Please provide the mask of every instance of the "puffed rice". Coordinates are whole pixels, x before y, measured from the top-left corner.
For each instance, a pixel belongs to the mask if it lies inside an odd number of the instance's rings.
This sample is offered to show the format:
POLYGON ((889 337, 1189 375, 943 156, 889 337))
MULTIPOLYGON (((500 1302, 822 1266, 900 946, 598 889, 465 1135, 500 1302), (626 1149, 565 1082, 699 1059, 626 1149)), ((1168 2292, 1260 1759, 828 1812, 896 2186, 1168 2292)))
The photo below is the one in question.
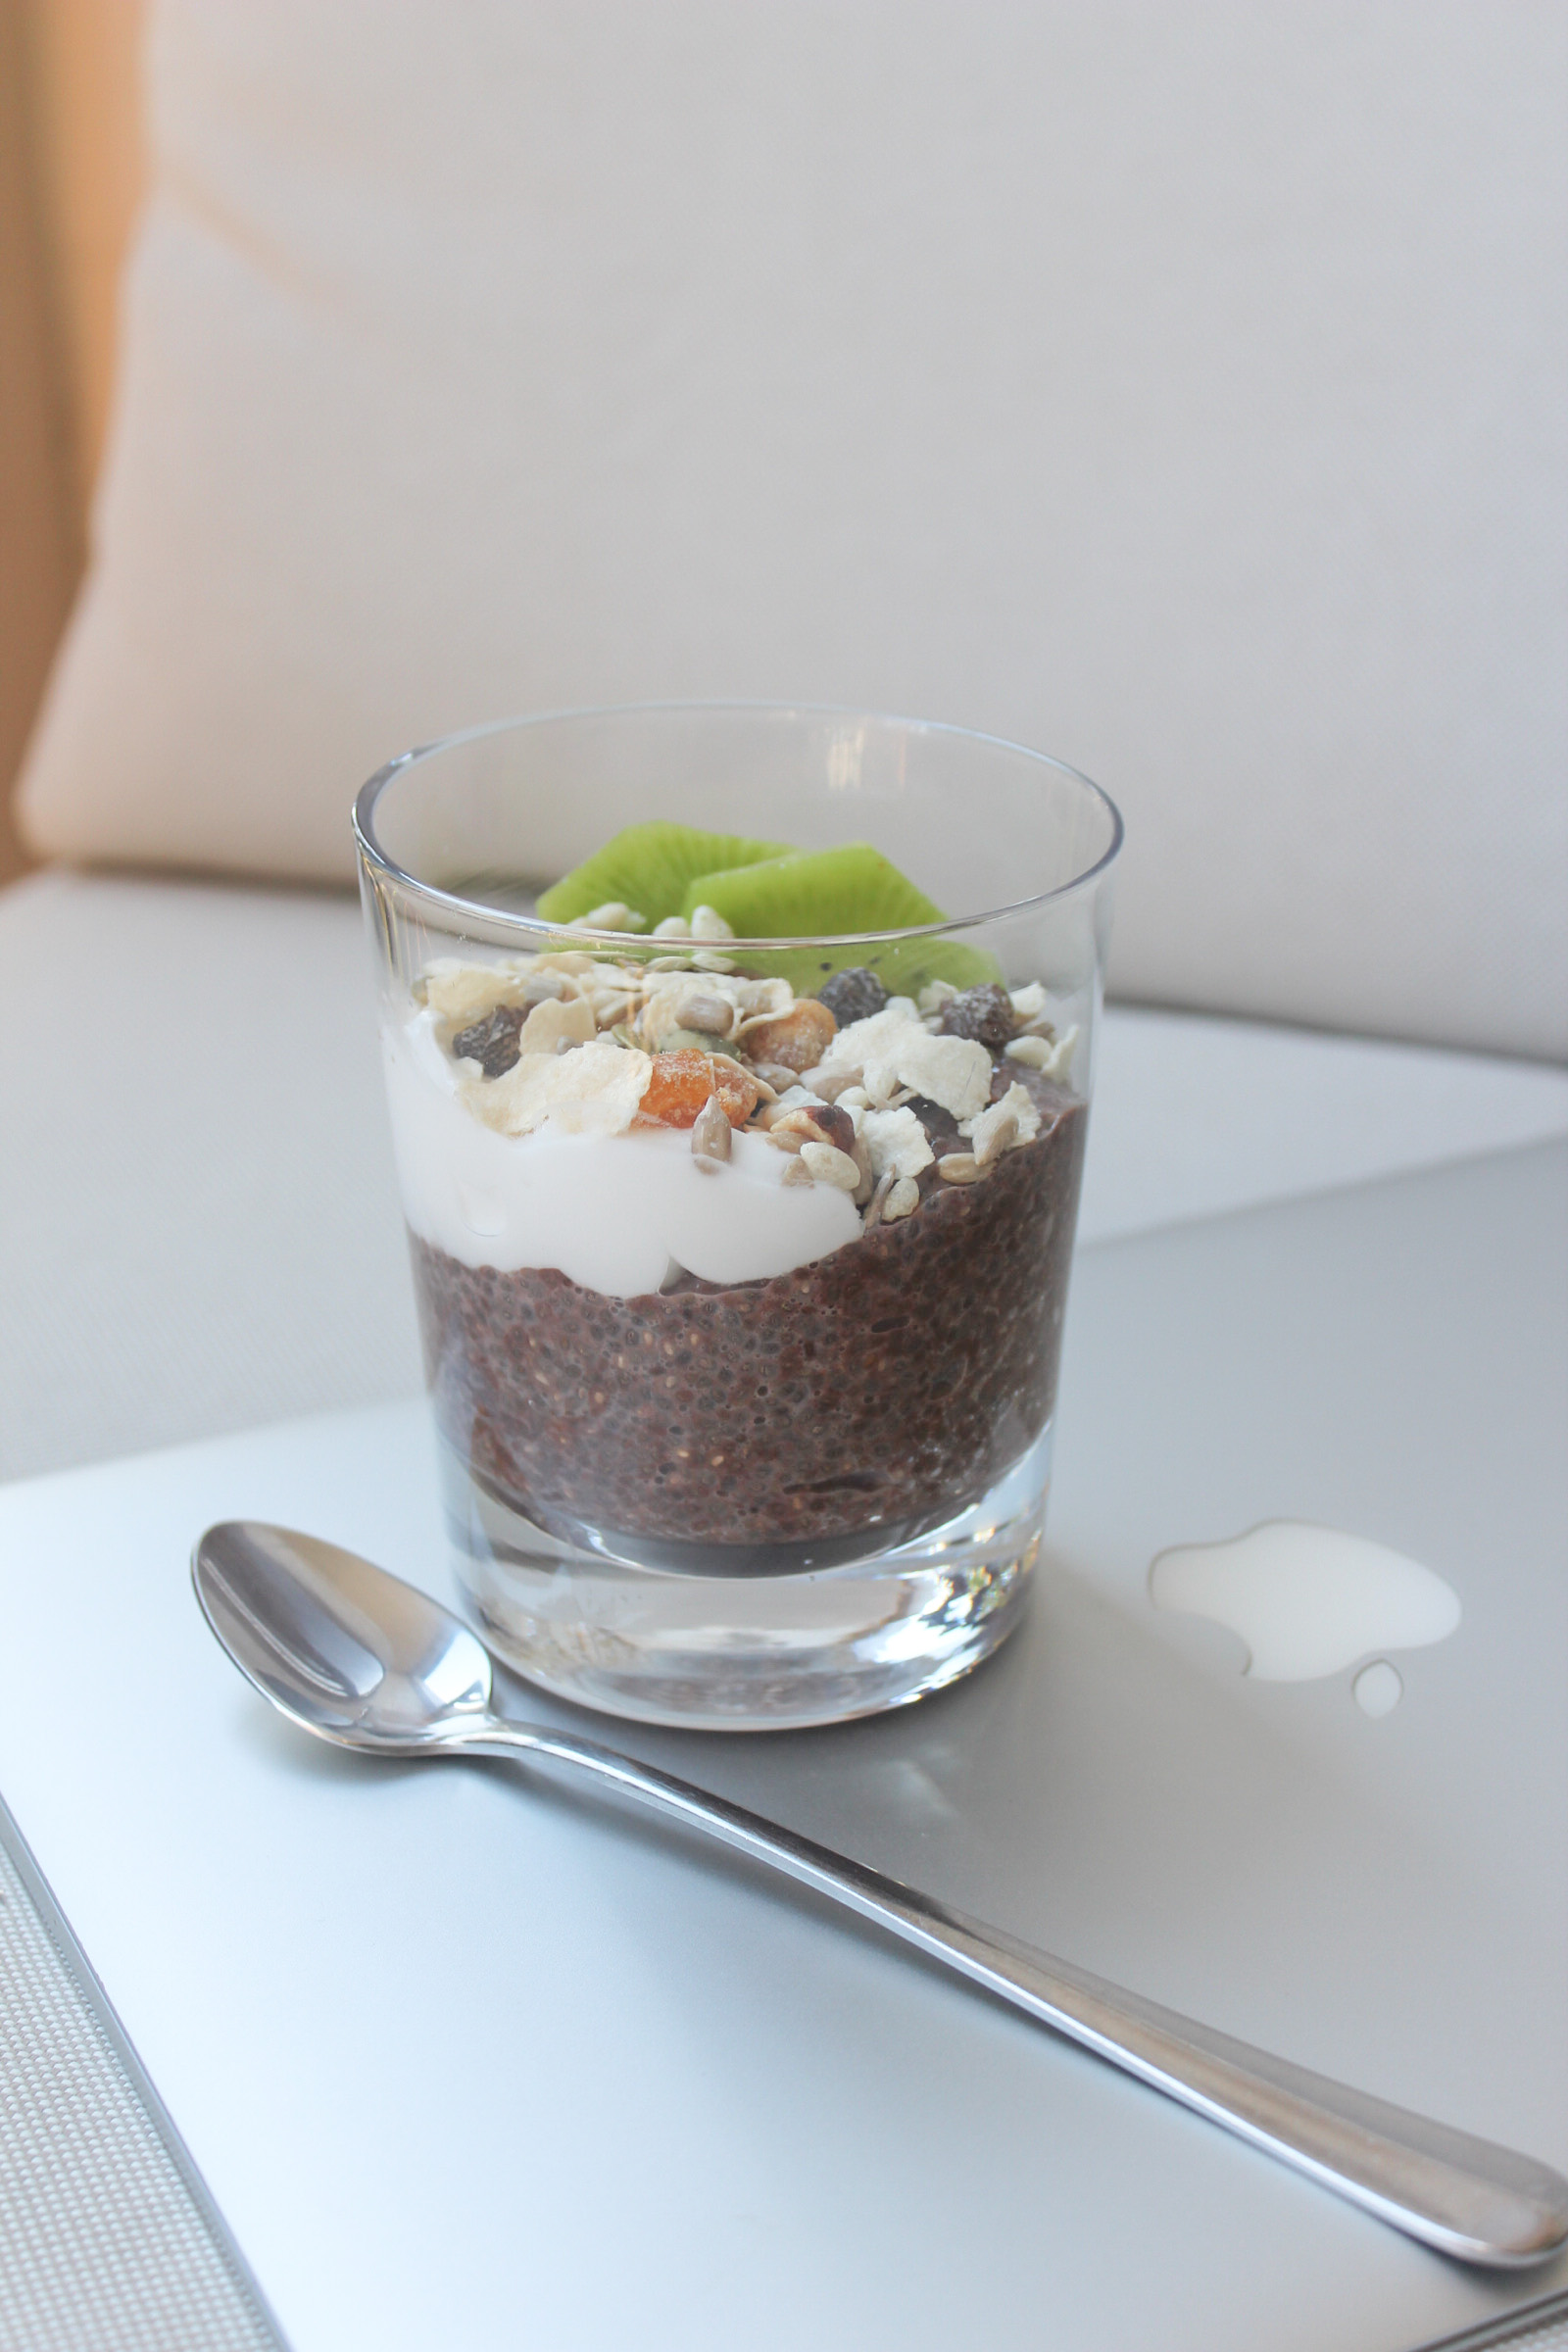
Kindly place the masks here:
POLYGON ((710 941, 732 940, 735 935, 727 920, 711 906, 701 905, 694 911, 689 928, 690 936, 695 939, 710 941))
POLYGON ((831 1144, 807 1142, 801 1147, 800 1159, 813 1179, 853 1194, 860 1184, 861 1176, 854 1158, 831 1144))

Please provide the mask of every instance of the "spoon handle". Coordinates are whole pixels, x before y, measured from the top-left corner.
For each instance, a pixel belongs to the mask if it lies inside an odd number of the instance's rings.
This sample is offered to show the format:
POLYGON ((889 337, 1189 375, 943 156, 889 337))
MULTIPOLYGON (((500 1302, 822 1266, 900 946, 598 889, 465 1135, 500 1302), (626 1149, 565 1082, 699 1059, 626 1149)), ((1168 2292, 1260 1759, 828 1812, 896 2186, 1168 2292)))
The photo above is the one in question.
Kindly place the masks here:
POLYGON ((1423 2241, 1465 2262, 1511 2268, 1542 2261, 1568 2240, 1568 2180, 1532 2159, 1418 2116, 1230 2037, 998 1933, 900 1882, 676 1778, 576 1736, 492 1720, 461 1744, 466 1752, 526 1755, 586 1771, 625 1795, 710 1837, 842 1903, 1057 2031, 1423 2241))

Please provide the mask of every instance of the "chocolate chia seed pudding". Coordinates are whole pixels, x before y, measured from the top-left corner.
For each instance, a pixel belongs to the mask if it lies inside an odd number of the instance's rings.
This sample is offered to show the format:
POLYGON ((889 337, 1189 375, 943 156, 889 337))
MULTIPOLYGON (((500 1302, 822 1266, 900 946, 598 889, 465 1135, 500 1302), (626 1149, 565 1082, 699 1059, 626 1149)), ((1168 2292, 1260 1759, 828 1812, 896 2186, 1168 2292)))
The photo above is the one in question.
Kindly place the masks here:
POLYGON ((688 947, 646 962, 564 950, 493 964, 430 963, 415 992, 416 1010, 388 1039, 389 1088, 430 1385, 442 1438, 478 1491, 553 1541, 646 1564, 738 1575, 832 1565, 912 1540, 980 1502, 1040 1438, 1051 1418, 1084 1142, 1085 1104, 1068 1084, 1077 1031, 1056 1039, 1044 987, 928 979, 918 997, 892 995, 872 968, 833 972, 812 998, 721 953, 688 947))
POLYGON ((773 1278, 723 1284, 675 1271, 661 1291, 611 1297, 553 1268, 468 1264, 411 1230, 425 1354, 440 1430, 483 1489, 552 1536, 580 1543, 585 1530, 662 1544, 759 1547, 871 1536, 879 1546, 906 1541, 975 1503, 1035 1440, 1051 1416, 1085 1136, 1085 1104, 1036 1070, 1002 1062, 990 1085, 994 1102, 1020 1082, 1041 1118, 1034 1140, 1004 1152, 979 1181, 944 1181, 939 1162, 966 1149, 954 1120, 933 1101, 913 1102, 935 1157, 918 1175, 918 1206, 773 1278))

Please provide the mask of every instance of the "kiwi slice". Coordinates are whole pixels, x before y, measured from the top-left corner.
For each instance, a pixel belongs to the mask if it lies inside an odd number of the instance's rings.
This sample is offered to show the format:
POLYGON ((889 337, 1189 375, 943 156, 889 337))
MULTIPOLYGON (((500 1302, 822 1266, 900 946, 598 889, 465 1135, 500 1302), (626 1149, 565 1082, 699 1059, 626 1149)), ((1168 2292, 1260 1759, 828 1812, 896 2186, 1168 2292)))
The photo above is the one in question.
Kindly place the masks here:
MULTIPOLYGON (((609 903, 618 902, 644 915, 649 926, 687 910, 691 878, 719 869, 744 869, 757 860, 772 860, 787 853, 788 845, 715 833, 666 820, 652 820, 627 827, 543 893, 537 903, 539 914, 552 923, 568 923, 609 903)), ((705 903, 700 892, 692 905, 705 903)))
POLYGON ((690 880, 680 911, 689 917, 700 904, 710 905, 728 921, 738 938, 783 938, 823 933, 884 930, 944 921, 943 912, 870 844, 853 842, 827 851, 792 852, 731 862, 728 870, 707 870, 690 880))
MULTIPOLYGON (((709 905, 727 920, 738 940, 898 929, 945 921, 943 911, 869 843, 850 843, 827 851, 784 853, 695 876, 688 884, 680 911, 689 917, 699 905, 709 905)), ((932 979, 944 977, 962 989, 997 975, 992 958, 971 948, 953 941, 888 942, 882 949, 855 945, 773 953, 747 962, 789 979, 799 995, 814 993, 835 969, 863 964, 877 970, 890 994, 910 994, 932 979)))

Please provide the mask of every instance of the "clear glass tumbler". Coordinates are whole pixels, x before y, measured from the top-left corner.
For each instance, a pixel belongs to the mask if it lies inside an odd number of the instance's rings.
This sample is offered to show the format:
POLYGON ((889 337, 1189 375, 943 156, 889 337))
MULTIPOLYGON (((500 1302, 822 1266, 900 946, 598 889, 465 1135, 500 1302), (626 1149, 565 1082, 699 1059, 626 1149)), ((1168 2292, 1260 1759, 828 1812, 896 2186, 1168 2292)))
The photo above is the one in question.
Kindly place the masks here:
POLYGON ((380 1002, 393 1131, 458 1573, 488 1639, 527 1678, 590 1708, 684 1727, 760 1730, 821 1724, 902 1705, 946 1685, 987 1656, 1019 1621, 1039 1547, 1119 815, 1096 785, 1050 758, 955 728, 843 710, 747 706, 653 706, 543 716, 475 729, 396 759, 364 787, 354 814, 380 1002), (696 938, 540 919, 536 895, 627 824, 656 817, 811 851, 869 842, 950 917, 901 928, 752 940, 698 919, 696 938))

